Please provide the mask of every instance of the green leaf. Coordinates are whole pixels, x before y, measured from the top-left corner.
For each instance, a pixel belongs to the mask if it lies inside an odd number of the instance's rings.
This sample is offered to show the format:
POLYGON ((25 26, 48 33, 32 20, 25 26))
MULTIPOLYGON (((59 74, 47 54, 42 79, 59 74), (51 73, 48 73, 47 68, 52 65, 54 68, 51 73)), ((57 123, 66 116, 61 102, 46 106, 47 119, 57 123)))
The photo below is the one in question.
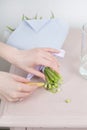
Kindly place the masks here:
POLYGON ((25 18, 24 13, 22 16, 22 22, 25 18))
POLYGON ((23 17, 27 20, 30 20, 30 18, 26 16, 23 17))
POLYGON ((40 20, 41 19, 44 17, 40 16, 40 20))
POLYGON ((13 31, 11 32, 15 31, 15 29, 9 26, 7 26, 8 30, 13 31))
POLYGON ((37 19, 37 13, 34 18, 35 19, 37 19))
POLYGON ((51 15, 50 19, 51 19, 55 18, 54 14, 51 10, 51 15))

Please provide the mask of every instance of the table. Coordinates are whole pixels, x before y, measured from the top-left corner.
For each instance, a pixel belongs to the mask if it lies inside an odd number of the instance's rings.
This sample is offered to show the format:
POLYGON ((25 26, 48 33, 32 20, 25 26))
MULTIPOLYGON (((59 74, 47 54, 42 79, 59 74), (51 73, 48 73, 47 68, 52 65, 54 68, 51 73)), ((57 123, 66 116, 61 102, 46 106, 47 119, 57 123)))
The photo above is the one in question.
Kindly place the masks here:
MULTIPOLYGON (((1 126, 11 127, 11 130, 32 130, 30 129, 38 130, 43 129, 41 130, 48 128, 53 130, 57 128, 58 129, 74 128, 87 128, 87 80, 84 79, 79 73, 80 57, 81 37, 81 33, 80 29, 76 28, 70 30, 69 34, 64 44, 63 48, 66 52, 64 59, 57 58, 60 64, 60 71, 63 76, 64 81, 62 86, 61 87, 61 92, 54 94, 51 93, 47 91, 43 88, 40 88, 35 92, 28 98, 21 102, 14 103, 6 102, 5 103, 4 107, 3 112, 0 118, 0 126, 3 127, 1 126), (67 99, 67 98, 71 99, 71 103, 65 103, 65 99, 67 99)), ((13 66, 11 69, 11 72, 26 77, 26 73, 13 66)))

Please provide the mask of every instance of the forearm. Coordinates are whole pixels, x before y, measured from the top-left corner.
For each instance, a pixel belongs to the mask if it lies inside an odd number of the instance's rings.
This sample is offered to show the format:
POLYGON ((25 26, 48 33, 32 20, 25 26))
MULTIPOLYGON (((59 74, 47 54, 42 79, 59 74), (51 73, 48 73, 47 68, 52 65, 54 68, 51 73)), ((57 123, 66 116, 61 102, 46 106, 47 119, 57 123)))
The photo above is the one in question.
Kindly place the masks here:
POLYGON ((9 62, 14 64, 14 63, 16 60, 16 55, 18 50, 15 48, 0 42, 0 57, 1 57, 8 61, 9 62))

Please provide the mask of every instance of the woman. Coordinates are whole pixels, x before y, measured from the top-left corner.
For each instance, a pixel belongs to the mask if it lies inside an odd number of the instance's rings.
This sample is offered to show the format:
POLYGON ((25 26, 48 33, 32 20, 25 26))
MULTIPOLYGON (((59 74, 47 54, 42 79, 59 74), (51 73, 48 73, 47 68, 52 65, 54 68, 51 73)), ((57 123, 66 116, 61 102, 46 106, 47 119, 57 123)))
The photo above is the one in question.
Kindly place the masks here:
MULTIPOLYGON (((37 48, 29 50, 18 50, 18 49, 2 43, 0 43, 0 57, 4 58, 4 59, 18 67, 29 73, 31 73, 35 75, 44 79, 45 81, 45 77, 44 74, 34 69, 35 66, 38 65, 42 65, 50 67, 56 71, 58 72, 58 64, 57 59, 51 54, 54 53, 58 53, 59 51, 55 49, 49 48, 37 48)), ((30 95, 38 86, 33 86, 33 87, 26 84, 25 83, 29 82, 28 80, 22 77, 5 72, 0 71, 0 92, 1 96, 3 96, 6 100, 11 101, 19 101, 30 95)))

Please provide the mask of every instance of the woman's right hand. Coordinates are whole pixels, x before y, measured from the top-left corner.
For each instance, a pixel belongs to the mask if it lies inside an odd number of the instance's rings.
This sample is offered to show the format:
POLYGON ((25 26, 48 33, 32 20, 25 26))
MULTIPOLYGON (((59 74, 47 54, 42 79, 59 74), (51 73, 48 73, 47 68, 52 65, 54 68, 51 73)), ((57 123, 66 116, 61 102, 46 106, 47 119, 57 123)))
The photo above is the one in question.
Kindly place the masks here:
POLYGON ((22 77, 15 75, 4 72, 0 72, 0 95, 6 99, 6 100, 16 102, 17 101, 21 101, 22 100, 31 94, 37 87, 38 86, 30 86, 24 83, 30 82, 28 80, 22 77))

